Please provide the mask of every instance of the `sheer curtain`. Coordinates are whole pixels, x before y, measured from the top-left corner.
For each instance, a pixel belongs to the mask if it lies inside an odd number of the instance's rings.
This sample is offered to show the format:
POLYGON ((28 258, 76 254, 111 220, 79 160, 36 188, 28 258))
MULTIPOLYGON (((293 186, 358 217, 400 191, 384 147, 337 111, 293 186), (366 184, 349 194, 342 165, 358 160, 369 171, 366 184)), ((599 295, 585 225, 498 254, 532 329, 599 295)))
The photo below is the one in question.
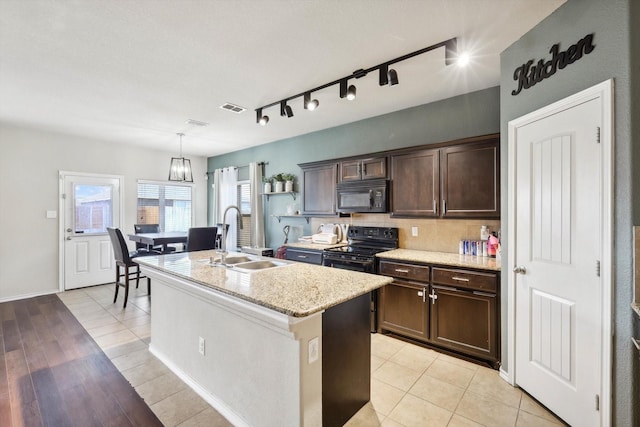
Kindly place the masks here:
POLYGON ((263 204, 261 192, 263 174, 261 165, 256 162, 251 162, 249 165, 250 178, 251 206, 251 245, 255 248, 261 248, 265 247, 264 219, 263 210, 263 204))
MULTIPOLYGON (((231 205, 237 205, 238 201, 237 192, 237 184, 238 172, 236 167, 229 167, 221 169, 220 176, 218 213, 219 223, 223 222, 223 214, 226 208, 231 205)), ((227 234, 226 247, 228 251, 235 251, 237 247, 237 217, 238 213, 234 210, 230 210, 227 214, 226 220, 229 227, 227 234)))

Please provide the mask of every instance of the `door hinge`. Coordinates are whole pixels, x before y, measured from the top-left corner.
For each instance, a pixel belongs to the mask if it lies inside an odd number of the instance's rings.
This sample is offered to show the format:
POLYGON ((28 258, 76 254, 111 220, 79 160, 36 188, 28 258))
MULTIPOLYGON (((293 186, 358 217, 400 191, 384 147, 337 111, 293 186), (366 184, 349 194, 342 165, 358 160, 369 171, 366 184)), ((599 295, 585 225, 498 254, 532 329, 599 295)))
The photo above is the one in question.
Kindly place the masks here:
POLYGON ((596 142, 599 143, 601 142, 601 129, 602 128, 598 127, 596 129, 596 142))
POLYGON ((600 277, 601 271, 601 267, 600 260, 597 260, 596 263, 596 273, 597 277, 600 277))
POLYGON ((598 394, 596 394, 595 399, 595 407, 596 411, 599 411, 600 409, 600 399, 598 394))
POLYGON ((62 193, 64 194, 61 195, 62 199, 66 199, 66 194, 62 193))

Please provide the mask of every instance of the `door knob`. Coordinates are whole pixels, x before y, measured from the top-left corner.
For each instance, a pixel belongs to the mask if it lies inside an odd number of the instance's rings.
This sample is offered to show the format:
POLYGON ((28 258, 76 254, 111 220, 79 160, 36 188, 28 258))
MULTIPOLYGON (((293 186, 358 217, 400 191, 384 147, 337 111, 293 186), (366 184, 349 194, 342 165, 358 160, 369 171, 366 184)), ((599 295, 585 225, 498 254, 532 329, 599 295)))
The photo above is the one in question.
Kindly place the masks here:
POLYGON ((522 266, 518 266, 513 269, 513 271, 514 273, 519 274, 526 274, 526 268, 522 266))
POLYGON ((72 229, 71 228, 67 228, 66 231, 68 232, 72 232, 72 229))

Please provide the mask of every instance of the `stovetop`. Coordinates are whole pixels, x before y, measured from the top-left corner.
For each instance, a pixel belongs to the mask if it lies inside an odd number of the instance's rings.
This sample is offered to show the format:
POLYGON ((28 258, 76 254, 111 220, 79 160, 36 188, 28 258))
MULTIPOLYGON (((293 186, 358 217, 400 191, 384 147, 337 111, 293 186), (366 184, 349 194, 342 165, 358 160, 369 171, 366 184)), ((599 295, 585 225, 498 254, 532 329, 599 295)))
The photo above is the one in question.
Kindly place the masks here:
POLYGON ((398 228, 382 227, 350 226, 347 233, 349 245, 345 246, 327 249, 324 251, 329 253, 348 254, 363 256, 369 256, 373 257, 376 253, 396 249, 398 248, 398 228))

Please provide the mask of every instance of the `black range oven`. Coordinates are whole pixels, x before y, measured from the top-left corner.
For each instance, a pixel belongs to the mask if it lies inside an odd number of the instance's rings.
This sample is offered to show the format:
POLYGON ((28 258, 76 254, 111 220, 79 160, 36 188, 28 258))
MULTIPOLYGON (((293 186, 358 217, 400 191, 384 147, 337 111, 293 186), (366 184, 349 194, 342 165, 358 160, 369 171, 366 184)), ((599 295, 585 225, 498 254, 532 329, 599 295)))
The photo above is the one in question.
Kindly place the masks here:
MULTIPOLYGON (((377 273, 377 266, 375 254, 381 252, 396 249, 398 248, 398 228, 378 227, 350 226, 347 232, 348 241, 348 245, 340 247, 325 249, 323 252, 323 265, 335 268, 340 268, 348 270, 369 273, 377 273)), ((375 332, 377 325, 377 294, 375 291, 371 293, 371 331, 375 332)))

